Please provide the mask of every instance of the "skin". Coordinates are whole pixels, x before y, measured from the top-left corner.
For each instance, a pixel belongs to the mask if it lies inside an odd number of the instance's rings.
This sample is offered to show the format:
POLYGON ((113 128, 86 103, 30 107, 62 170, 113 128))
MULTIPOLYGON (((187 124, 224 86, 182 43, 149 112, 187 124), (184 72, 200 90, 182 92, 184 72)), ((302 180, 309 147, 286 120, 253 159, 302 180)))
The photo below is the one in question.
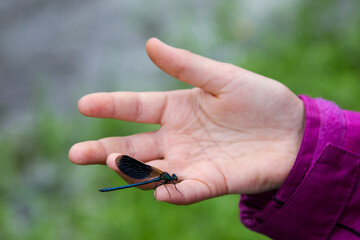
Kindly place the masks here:
MULTIPOLYGON (((126 154, 170 173, 175 173, 179 178, 177 185, 182 194, 176 191, 172 184, 167 185, 170 196, 164 186, 157 188, 155 195, 157 200, 177 204, 189 204, 227 194, 258 193, 279 188, 284 183, 294 164, 301 144, 304 128, 304 107, 302 101, 284 85, 278 82, 230 64, 218 62, 192 53, 188 51, 171 47, 152 37, 146 44, 146 50, 151 60, 166 73, 195 87, 191 89, 165 92, 117 92, 88 94, 79 100, 78 107, 80 112, 88 117, 108 118, 145 123, 160 124, 161 128, 155 132, 141 133, 124 137, 113 137, 79 143, 70 148, 69 157, 73 163, 84 165, 89 164, 106 164, 131 184, 134 180, 126 177, 116 168, 115 159, 119 154, 126 154)), ((151 189, 152 186, 145 186, 141 189, 151 189)))

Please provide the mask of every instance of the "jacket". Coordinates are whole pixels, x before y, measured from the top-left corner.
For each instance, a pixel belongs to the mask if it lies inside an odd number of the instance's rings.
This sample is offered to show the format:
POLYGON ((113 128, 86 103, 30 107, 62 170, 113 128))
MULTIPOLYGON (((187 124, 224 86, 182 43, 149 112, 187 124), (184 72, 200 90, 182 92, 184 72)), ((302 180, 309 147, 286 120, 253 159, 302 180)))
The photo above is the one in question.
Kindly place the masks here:
POLYGON ((347 239, 360 239, 360 176, 359 172, 360 154, 360 113, 341 109, 334 103, 321 99, 314 99, 300 94, 305 107, 305 128, 302 143, 295 163, 288 177, 280 189, 259 194, 249 195, 242 195, 240 202, 240 218, 243 224, 250 229, 268 236, 273 239, 305 239, 309 240, 316 239, 347 239))

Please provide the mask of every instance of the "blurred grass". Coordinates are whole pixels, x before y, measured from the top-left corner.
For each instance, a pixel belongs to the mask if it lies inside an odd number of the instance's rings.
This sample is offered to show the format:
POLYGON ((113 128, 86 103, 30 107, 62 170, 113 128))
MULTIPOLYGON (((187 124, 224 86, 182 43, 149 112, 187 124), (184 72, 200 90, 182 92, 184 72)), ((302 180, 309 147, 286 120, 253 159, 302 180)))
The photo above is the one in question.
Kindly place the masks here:
MULTIPOLYGON (((1 130, 0 138, 0 191, 0 239, 148 239, 268 239, 244 228, 239 221, 238 195, 226 196, 206 201, 189 206, 175 206, 154 201, 152 191, 145 192, 135 189, 109 194, 100 194, 97 189, 106 186, 119 185, 123 182, 105 166, 73 166, 67 159, 67 154, 71 145, 77 142, 111 136, 122 136, 144 131, 152 131, 158 127, 154 125, 146 125, 102 119, 88 119, 78 115, 65 116, 47 108, 45 104, 34 113, 35 119, 28 125, 14 129, 1 130)), ((258 73, 281 81, 297 94, 305 94, 315 97, 320 96, 334 101, 344 108, 360 111, 360 32, 358 28, 360 21, 359 13, 360 5, 358 1, 349 1, 345 4, 335 1, 314 2, 309 0, 299 2, 295 8, 277 13, 260 29, 248 19, 243 20, 241 14, 237 14, 238 1, 221 1, 214 11, 213 44, 223 49, 232 49, 239 52, 232 59, 233 63, 258 73)), ((196 52, 201 53, 205 51, 198 42, 185 32, 177 44, 196 52)), ((179 83, 179 88, 187 87, 179 83)))
POLYGON ((124 184, 111 170, 104 166, 76 166, 67 161, 67 153, 69 148, 74 142, 107 136, 128 134, 137 131, 151 131, 158 127, 153 125, 142 125, 103 119, 81 119, 77 118, 66 120, 49 112, 39 116, 34 127, 37 131, 31 130, 11 133, 10 138, 1 140, 0 145, 1 158, 4 160, 0 169, 0 174, 5 181, 0 181, 0 187, 2 194, 0 212, 0 239, 112 239, 116 238, 127 239, 167 239, 170 235, 172 239, 217 239, 221 238, 234 239, 238 236, 247 236, 252 239, 264 239, 245 229, 239 222, 237 204, 239 199, 238 195, 221 197, 189 206, 176 206, 155 201, 153 197, 153 191, 144 192, 137 189, 130 189, 112 194, 102 194, 97 191, 100 187, 124 184))

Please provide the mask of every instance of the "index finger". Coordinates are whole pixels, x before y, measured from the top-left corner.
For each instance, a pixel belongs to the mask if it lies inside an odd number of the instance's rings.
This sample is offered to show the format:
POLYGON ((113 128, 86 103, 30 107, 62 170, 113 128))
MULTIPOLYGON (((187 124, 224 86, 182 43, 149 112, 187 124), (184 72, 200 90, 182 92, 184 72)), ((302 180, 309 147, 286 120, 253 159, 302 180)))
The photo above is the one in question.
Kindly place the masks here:
POLYGON ((114 92, 108 93, 102 92, 104 93, 95 93, 84 96, 79 100, 78 107, 80 112, 86 116, 104 118, 113 118, 121 120, 145 123, 160 124, 163 116, 163 112, 166 106, 167 92, 114 92))

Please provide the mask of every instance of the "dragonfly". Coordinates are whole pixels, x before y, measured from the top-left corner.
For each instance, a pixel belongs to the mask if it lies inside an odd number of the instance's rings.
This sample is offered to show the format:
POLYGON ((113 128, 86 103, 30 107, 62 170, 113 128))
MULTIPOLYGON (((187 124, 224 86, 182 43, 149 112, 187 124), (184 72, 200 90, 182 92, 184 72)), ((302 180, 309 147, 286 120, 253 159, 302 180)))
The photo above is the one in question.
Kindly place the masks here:
MULTIPOLYGON (((176 186, 176 182, 178 181, 178 177, 174 174, 170 175, 170 174, 159 169, 143 163, 129 156, 125 155, 121 155, 116 158, 116 164, 119 170, 126 175, 134 179, 141 180, 146 180, 146 181, 136 183, 127 185, 108 188, 104 188, 99 190, 101 192, 107 192, 139 186, 151 183, 155 183, 156 185, 154 189, 158 187, 163 185, 172 183, 177 191, 182 195, 182 193, 178 190, 176 186), (147 181, 146 179, 151 179, 147 181)), ((170 196, 170 194, 167 188, 166 189, 170 196)))

